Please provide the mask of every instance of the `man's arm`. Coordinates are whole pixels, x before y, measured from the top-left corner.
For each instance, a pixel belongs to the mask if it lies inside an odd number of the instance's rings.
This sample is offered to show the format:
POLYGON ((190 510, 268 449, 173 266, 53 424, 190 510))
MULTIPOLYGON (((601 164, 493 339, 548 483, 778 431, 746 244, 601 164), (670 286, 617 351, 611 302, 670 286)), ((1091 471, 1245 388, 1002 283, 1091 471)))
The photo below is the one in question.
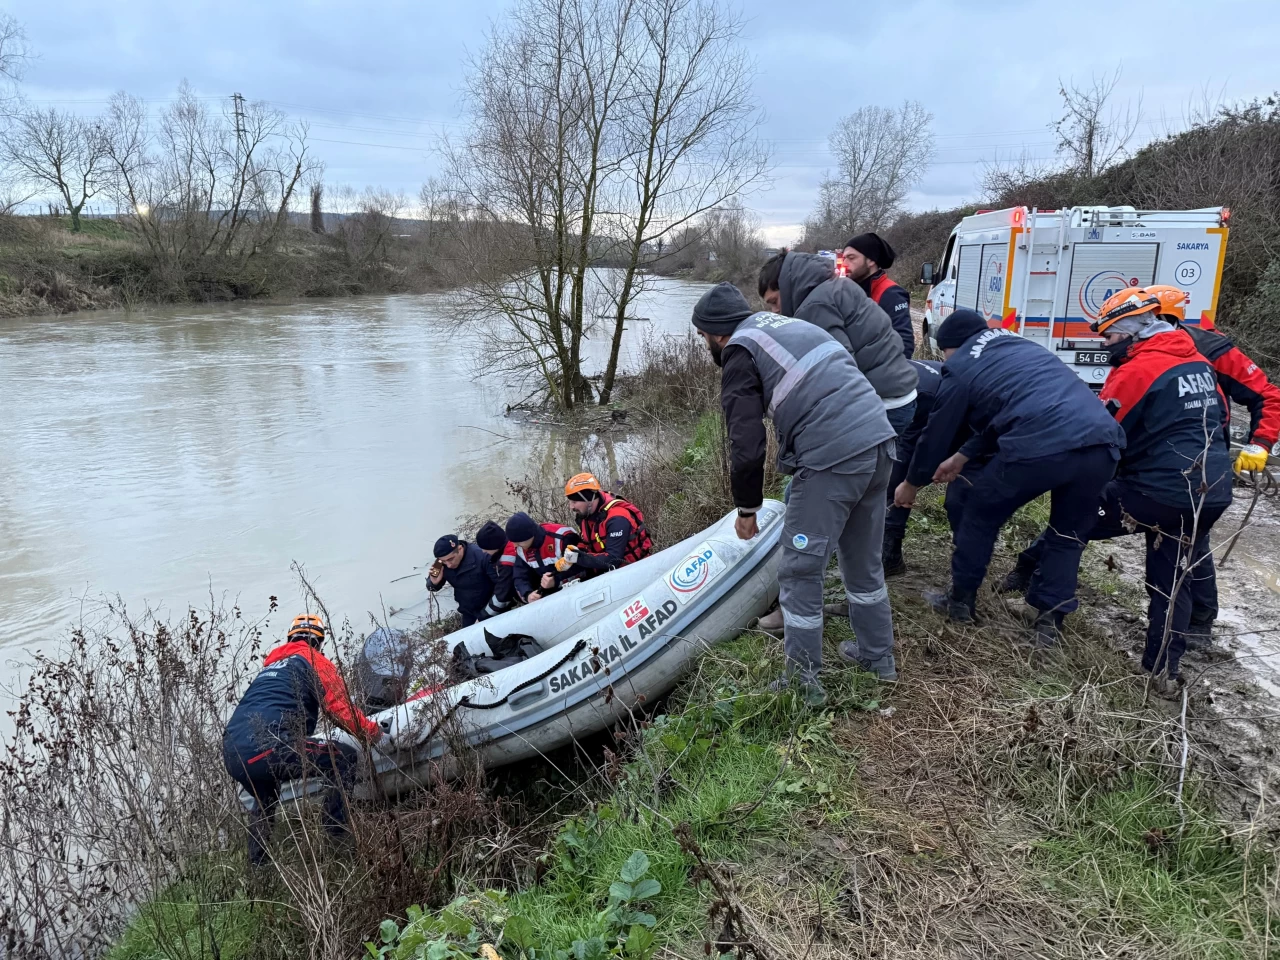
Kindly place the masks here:
POLYGON ((383 732, 379 725, 366 716, 354 706, 343 680, 333 663, 317 651, 309 652, 308 658, 320 684, 322 695, 322 706, 325 713, 336 725, 354 736, 373 741, 381 737, 383 732))
POLYGON ((749 351, 740 345, 725 347, 723 354, 721 398, 730 444, 730 486, 735 505, 741 510, 756 511, 763 503, 763 486, 767 439, 763 419, 765 411, 762 381, 749 351))
POLYGON ((1247 408, 1250 414, 1249 442, 1263 447, 1269 452, 1280 437, 1280 388, 1273 384, 1253 360, 1233 345, 1212 362, 1222 389, 1231 400, 1247 408))
POLYGON ((626 549, 635 529, 630 519, 625 516, 614 516, 607 520, 605 526, 605 550, 599 553, 590 553, 580 550, 577 555, 577 564, 584 569, 595 571, 611 570, 624 565, 626 549))
POLYGON ((967 420, 969 404, 967 387, 956 377, 944 375, 924 430, 917 445, 909 468, 906 482, 915 487, 921 487, 929 484, 942 461, 949 457, 957 434, 967 420))
POLYGON ((522 600, 527 600, 529 593, 539 589, 538 577, 535 577, 533 569, 522 559, 518 555, 513 562, 513 583, 515 591, 522 600))
POLYGON ((909 358, 913 357, 915 344, 913 327, 910 310, 910 296, 904 288, 896 284, 888 288, 882 295, 878 304, 888 315, 895 330, 903 340, 905 357, 909 358))

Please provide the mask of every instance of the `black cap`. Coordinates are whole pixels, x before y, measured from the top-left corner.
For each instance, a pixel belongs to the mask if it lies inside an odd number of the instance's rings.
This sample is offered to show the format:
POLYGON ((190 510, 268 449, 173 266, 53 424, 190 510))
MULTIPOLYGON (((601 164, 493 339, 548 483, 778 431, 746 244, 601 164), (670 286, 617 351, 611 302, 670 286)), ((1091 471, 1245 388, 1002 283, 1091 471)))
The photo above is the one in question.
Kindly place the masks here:
POLYGON ((696 328, 712 335, 723 336, 732 335, 740 324, 754 313, 745 297, 733 283, 721 282, 703 295, 693 309, 692 323, 696 328))
POLYGON ((435 558, 439 559, 451 553, 458 547, 460 542, 456 534, 450 534, 441 537, 435 542, 433 552, 435 558))
POLYGON ((846 249, 851 247, 875 263, 881 269, 887 270, 894 263, 896 256, 891 246, 874 232, 869 232, 852 237, 845 245, 846 249))
POLYGON ((519 543, 532 539, 536 536, 539 528, 529 515, 523 512, 516 512, 507 522, 505 530, 508 541, 519 543))
POLYGON ((498 550, 503 549, 508 541, 505 530, 493 521, 487 521, 479 530, 475 537, 476 544, 481 548, 487 550, 498 550))
POLYGON ((985 318, 975 310, 963 308, 954 311, 942 321, 937 330, 935 338, 939 349, 958 348, 971 337, 987 330, 989 326, 985 318))

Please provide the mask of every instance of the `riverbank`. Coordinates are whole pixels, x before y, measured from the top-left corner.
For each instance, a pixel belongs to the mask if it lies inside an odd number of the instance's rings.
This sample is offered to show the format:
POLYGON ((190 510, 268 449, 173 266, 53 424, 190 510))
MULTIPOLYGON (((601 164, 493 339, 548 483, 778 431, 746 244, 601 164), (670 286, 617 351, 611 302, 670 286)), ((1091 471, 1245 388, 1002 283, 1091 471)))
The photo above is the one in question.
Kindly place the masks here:
MULTIPOLYGON (((70 775, 72 794, 45 795, 31 828, 68 834, 64 801, 108 800, 88 793, 118 769, 124 790, 130 741, 172 779, 133 807, 147 813, 125 879, 163 890, 129 923, 84 900, 115 958, 353 956, 367 939, 375 957, 493 958, 487 943, 505 960, 604 957, 1045 957, 1265 958, 1278 936, 1272 788, 1254 767, 1230 769, 1206 731, 1219 718, 1212 688, 1194 685, 1186 706, 1147 698, 1123 651, 1139 634, 1144 600, 1129 575, 1092 547, 1083 568, 1082 605, 1061 648, 1034 660, 1020 644, 1022 625, 997 596, 983 597, 983 626, 961 630, 938 619, 918 594, 946 577, 948 534, 939 492, 929 490, 914 513, 906 552, 911 574, 892 583, 901 682, 890 687, 840 665, 834 647, 849 634, 843 618, 827 622, 830 708, 817 715, 764 689, 781 668, 781 643, 755 632, 707 653, 663 709, 606 738, 518 770, 465 778, 393 807, 360 810, 354 846, 332 854, 304 817, 283 827, 277 867, 256 876, 246 874, 238 840, 239 819, 214 753, 218 718, 241 676, 213 684, 221 663, 251 664, 236 643, 255 640, 254 625, 199 617, 168 632, 143 624, 123 650, 118 687, 97 703, 137 702, 141 716, 118 710, 109 729, 123 744, 92 785, 70 775), (182 755, 165 753, 173 722, 132 694, 172 689, 186 736, 182 755), (1251 805, 1238 806, 1241 789, 1258 789, 1251 805)), ((627 402, 632 414, 671 433, 625 480, 666 543, 729 510, 713 368, 688 341, 651 355, 627 402)), ((1044 506, 1032 504, 1007 529, 991 569, 1003 573, 1016 549, 1045 522, 1044 506)), ((43 772, 61 780, 67 757, 85 762, 67 726, 43 772)), ((65 669, 49 699, 80 704, 65 669)), ((1257 694, 1251 708, 1262 716, 1276 710, 1257 694)))
POLYGON ((64 314, 82 311, 159 304, 349 296, 361 294, 423 292, 447 287, 452 283, 415 236, 385 236, 372 245, 367 237, 354 238, 350 233, 315 234, 298 227, 284 226, 280 241, 250 257, 233 254, 183 255, 179 269, 175 253, 151 251, 125 223, 111 218, 84 218, 80 232, 72 232, 68 218, 0 216, 0 318, 64 314))

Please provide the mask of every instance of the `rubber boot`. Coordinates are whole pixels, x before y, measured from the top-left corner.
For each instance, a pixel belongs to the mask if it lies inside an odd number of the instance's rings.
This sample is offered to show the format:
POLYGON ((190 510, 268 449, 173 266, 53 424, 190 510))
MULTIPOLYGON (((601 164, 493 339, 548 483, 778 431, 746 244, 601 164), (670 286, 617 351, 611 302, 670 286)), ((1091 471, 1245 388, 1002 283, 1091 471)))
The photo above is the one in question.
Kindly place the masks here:
POLYGON ((1205 650, 1212 646, 1212 634, 1213 618, 1206 620, 1202 617, 1197 620, 1197 615, 1193 612, 1191 621, 1184 635, 1187 650, 1205 650))
POLYGON ((1059 611, 1039 611, 1035 619, 1030 638, 1032 647, 1038 649, 1047 649, 1056 645, 1061 638, 1061 634, 1064 614, 1059 611))
POLYGON ((882 548, 882 557, 883 573, 885 577, 899 576, 906 572, 906 568, 902 553, 902 535, 885 532, 882 548))
POLYGON ((923 595, 925 599, 935 611, 948 617, 951 621, 959 623, 971 623, 975 621, 975 612, 974 608, 976 597, 970 596, 966 597, 957 595, 952 589, 946 592, 936 591, 926 591, 923 595))
POLYGON ((999 588, 1000 593, 1025 593, 1036 570, 1036 564, 1020 555, 1014 568, 1007 573, 1000 583, 999 588))
POLYGON ((875 660, 871 660, 862 656, 860 649, 856 641, 844 641, 839 646, 839 653, 842 658, 868 672, 876 675, 881 681, 892 682, 897 680, 896 662, 892 653, 875 660))

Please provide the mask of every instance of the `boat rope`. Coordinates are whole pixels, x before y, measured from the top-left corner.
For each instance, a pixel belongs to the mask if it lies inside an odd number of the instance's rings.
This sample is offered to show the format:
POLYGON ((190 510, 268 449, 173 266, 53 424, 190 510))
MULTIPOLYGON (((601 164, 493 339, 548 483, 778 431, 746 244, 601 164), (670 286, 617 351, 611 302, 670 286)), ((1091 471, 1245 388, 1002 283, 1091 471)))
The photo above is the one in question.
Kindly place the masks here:
POLYGON ((457 710, 464 707, 474 710, 491 710, 506 704, 512 696, 527 688, 540 683, 573 659, 587 647, 587 639, 580 639, 567 654, 556 663, 542 673, 527 679, 510 690, 505 696, 493 702, 481 704, 471 702, 470 695, 465 695, 451 706, 420 742, 427 743, 431 741, 442 727, 450 720, 457 710))

